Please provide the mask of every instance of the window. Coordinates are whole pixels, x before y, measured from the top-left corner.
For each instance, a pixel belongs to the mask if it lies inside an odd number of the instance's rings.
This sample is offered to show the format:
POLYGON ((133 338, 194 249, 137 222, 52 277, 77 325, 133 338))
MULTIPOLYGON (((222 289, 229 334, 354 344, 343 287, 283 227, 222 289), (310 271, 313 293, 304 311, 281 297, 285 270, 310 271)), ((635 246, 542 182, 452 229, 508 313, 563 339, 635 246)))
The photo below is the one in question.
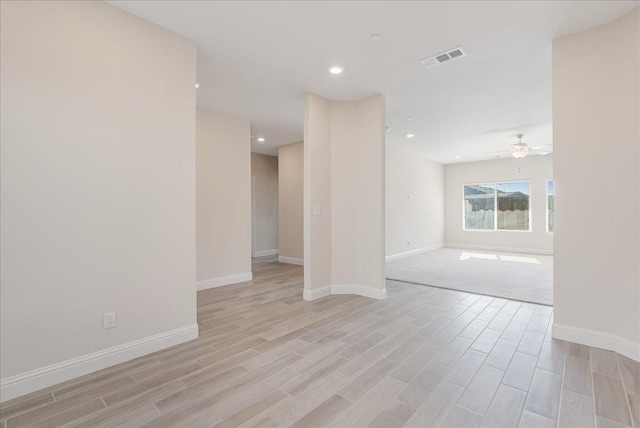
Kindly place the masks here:
POLYGON ((474 185, 464 186, 465 204, 465 229, 488 230, 494 230, 495 226, 495 185, 491 184, 486 184, 482 185, 474 185))
POLYGON ((469 230, 503 230, 530 231, 529 202, 529 182, 506 182, 508 183, 464 185, 464 229, 469 230))
POLYGON ((547 183, 547 233, 553 233, 554 229, 554 180, 548 180, 547 183))

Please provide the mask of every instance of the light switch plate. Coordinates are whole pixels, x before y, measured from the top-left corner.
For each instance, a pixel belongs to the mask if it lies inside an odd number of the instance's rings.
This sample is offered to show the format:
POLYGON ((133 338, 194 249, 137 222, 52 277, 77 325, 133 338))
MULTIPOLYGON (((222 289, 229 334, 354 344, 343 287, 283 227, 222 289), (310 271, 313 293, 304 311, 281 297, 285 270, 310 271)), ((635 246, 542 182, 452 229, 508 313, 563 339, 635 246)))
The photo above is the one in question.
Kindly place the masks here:
POLYGON ((105 329, 114 328, 116 325, 116 312, 108 312, 103 314, 103 328, 105 329))
POLYGON ((314 216, 320 216, 321 214, 321 208, 319 207, 314 207, 313 212, 314 216))

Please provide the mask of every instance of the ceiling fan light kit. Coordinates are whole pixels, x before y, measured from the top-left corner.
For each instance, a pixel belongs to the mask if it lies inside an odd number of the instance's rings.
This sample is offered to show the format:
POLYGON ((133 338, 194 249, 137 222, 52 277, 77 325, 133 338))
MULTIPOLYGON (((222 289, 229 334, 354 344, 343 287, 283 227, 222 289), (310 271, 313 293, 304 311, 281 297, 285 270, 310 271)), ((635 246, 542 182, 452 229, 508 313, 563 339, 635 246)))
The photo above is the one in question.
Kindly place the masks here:
POLYGON ((528 154, 528 150, 520 150, 512 152, 512 155, 516 158, 523 158, 528 154))

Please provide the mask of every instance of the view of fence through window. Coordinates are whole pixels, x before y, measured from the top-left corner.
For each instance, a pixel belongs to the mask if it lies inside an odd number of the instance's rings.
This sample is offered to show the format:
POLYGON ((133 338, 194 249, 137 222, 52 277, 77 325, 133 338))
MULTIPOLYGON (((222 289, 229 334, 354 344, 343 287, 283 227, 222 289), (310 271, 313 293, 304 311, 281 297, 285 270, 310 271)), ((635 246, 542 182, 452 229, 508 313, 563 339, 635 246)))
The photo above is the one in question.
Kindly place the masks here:
POLYGON ((554 229, 554 181, 550 179, 547 183, 547 232, 553 233, 554 229))
POLYGON ((510 183, 464 185, 465 223, 465 230, 530 230, 529 205, 529 182, 508 182, 510 183))

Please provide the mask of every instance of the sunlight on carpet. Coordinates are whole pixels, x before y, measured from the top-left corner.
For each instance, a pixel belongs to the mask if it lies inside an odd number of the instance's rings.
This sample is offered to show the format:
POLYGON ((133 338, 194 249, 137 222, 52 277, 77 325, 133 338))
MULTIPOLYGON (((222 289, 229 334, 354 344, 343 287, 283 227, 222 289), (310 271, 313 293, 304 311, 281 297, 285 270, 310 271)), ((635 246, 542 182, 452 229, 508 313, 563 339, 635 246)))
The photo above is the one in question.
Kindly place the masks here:
POLYGON ((548 255, 538 255, 498 252, 474 251, 460 249, 444 248, 437 250, 423 253, 388 262, 386 266, 386 277, 390 279, 463 291, 548 305, 553 305, 553 257, 548 255))

